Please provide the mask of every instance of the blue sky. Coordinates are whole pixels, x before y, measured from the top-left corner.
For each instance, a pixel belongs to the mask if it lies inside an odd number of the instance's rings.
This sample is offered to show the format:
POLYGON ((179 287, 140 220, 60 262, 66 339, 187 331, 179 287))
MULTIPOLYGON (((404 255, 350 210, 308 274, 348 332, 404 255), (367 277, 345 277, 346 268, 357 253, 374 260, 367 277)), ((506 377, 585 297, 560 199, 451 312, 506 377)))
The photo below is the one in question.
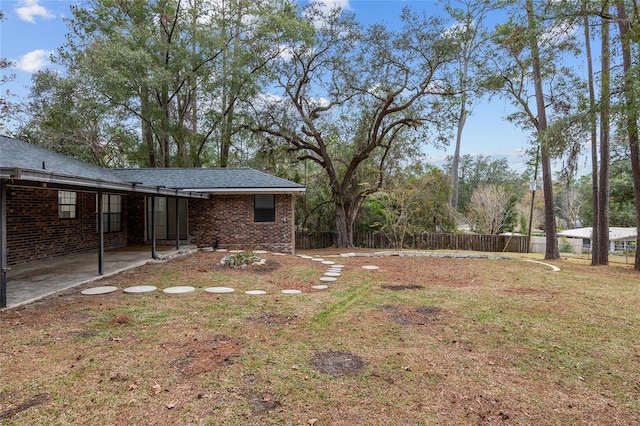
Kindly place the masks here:
MULTIPOLYGON (((1 0, 0 7, 7 17, 0 25, 0 56, 15 61, 15 81, 2 86, 2 91, 10 90, 18 96, 14 101, 27 96, 32 73, 50 65, 48 56, 65 43, 65 35, 68 31, 62 18, 71 16, 69 7, 77 0, 1 0)), ((523 154, 528 145, 529 135, 510 124, 503 118, 513 110, 505 100, 496 98, 491 101, 478 102, 467 122, 463 135, 462 154, 482 154, 497 158, 502 157, 507 158, 512 169, 523 173, 527 159, 523 154)), ((428 11, 439 10, 439 3, 434 0, 328 0, 354 12, 363 23, 383 22, 389 25, 397 24, 401 9, 407 5, 417 11, 428 11)), ((425 149, 430 163, 440 165, 445 157, 453 153, 453 142, 447 150, 439 150, 429 147, 425 149)))

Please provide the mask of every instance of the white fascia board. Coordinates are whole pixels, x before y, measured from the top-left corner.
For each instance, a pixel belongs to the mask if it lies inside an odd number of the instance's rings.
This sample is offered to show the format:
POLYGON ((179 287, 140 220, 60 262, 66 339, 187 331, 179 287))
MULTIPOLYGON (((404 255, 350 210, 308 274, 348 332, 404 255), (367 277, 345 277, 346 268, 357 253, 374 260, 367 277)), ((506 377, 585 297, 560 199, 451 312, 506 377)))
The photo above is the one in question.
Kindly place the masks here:
POLYGON ((307 188, 183 188, 182 191, 195 192, 199 192, 213 194, 300 194, 305 192, 307 188))

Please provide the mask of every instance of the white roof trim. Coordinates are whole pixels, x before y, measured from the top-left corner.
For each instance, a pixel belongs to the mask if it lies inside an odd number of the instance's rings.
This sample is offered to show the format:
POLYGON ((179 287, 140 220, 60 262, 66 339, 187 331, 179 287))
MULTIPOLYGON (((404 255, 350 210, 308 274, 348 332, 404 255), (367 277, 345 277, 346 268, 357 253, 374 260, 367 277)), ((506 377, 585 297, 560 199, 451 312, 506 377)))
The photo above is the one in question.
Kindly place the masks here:
POLYGON ((216 194, 281 194, 304 193, 307 189, 304 187, 298 187, 294 188, 183 188, 182 191, 216 194))

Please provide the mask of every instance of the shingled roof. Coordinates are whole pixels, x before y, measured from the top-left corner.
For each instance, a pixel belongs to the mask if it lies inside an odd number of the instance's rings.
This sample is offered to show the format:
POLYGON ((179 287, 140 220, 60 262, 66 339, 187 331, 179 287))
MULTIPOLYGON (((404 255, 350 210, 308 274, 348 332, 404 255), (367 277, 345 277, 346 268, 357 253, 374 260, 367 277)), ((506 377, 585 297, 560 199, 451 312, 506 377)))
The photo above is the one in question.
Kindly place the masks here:
POLYGON ((250 168, 148 168, 146 169, 115 169, 114 172, 121 178, 131 182, 139 182, 146 185, 162 186, 196 192, 221 193, 237 192, 235 193, 275 192, 282 193, 305 192, 305 186, 250 168))
POLYGON ((156 193, 162 195, 174 195, 178 191, 185 194, 190 193, 206 194, 213 193, 300 193, 305 191, 305 186, 250 168, 162 168, 112 169, 100 167, 12 138, 0 136, 0 178, 5 178, 46 183, 56 183, 60 185, 88 187, 137 192, 156 193))

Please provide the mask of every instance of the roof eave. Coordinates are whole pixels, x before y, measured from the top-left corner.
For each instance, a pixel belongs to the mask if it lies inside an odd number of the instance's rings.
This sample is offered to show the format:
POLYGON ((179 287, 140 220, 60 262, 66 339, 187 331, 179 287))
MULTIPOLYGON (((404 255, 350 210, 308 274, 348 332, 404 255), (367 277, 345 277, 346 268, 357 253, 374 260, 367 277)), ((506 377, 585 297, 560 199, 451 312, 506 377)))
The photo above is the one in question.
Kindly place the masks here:
POLYGON ((139 193, 154 195, 182 197, 185 198, 208 198, 208 194, 201 192, 150 186, 129 182, 120 182, 97 179, 86 178, 43 171, 15 168, 0 168, 0 178, 3 179, 40 183, 44 186, 51 184, 53 185, 77 187, 98 190, 139 193))
POLYGON ((291 194, 293 195, 302 194, 306 191, 306 187, 286 188, 259 188, 253 187, 251 188, 184 188, 183 191, 195 192, 199 192, 211 194, 227 195, 248 194, 291 194))

